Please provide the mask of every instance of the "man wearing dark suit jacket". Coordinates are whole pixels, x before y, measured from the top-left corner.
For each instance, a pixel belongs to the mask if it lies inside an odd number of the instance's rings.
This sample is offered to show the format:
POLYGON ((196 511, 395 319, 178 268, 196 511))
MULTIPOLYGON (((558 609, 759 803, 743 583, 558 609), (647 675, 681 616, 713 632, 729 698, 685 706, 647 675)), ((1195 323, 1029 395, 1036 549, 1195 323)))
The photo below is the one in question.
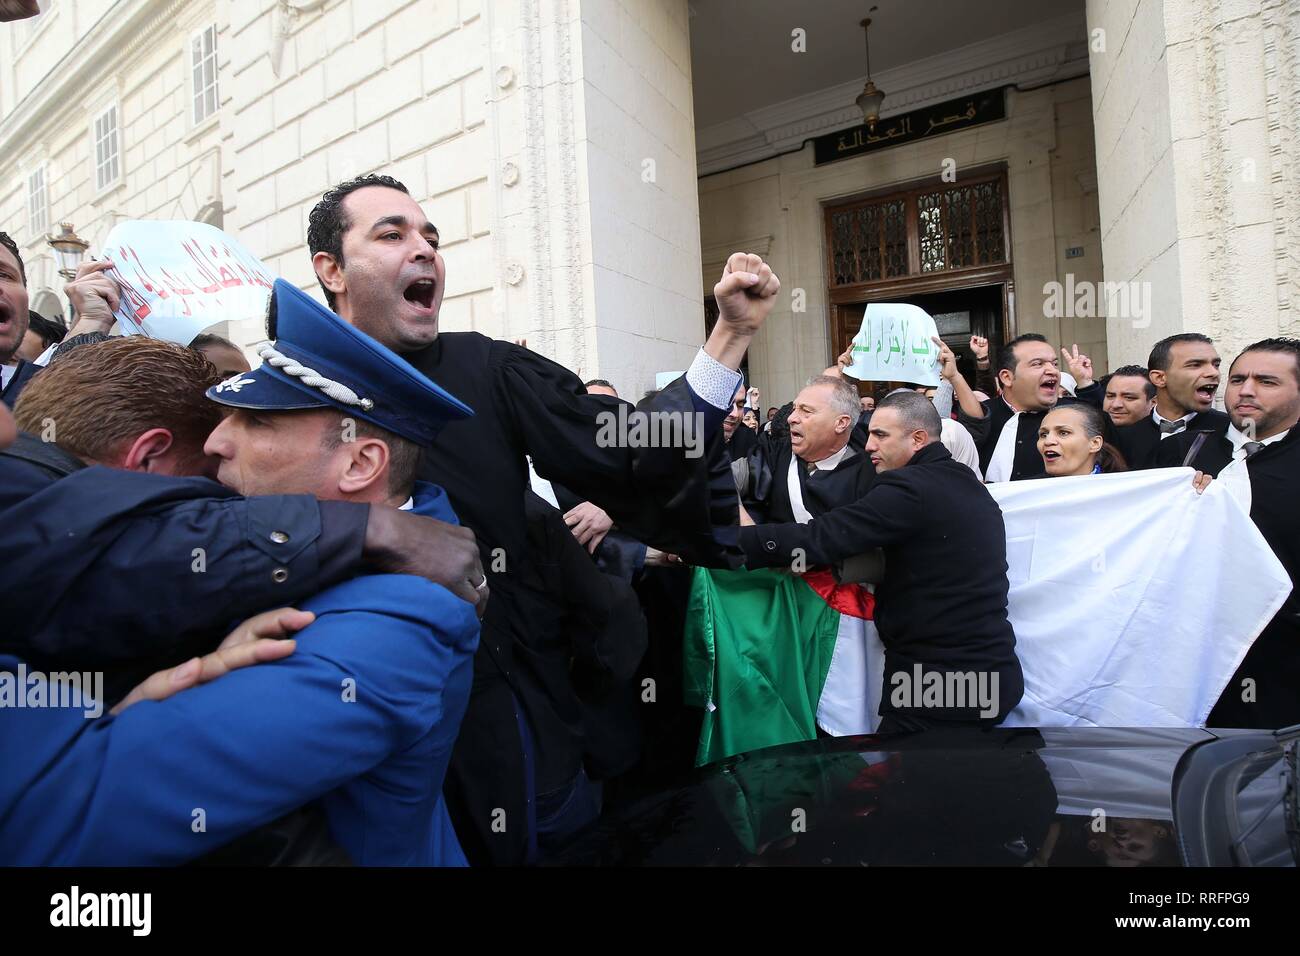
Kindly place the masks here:
POLYGON ((997 376, 1003 393, 980 404, 978 416, 967 400, 960 403, 958 420, 968 429, 979 451, 981 471, 988 482, 1033 478, 1044 474, 1044 463, 1037 449, 1038 432, 1043 416, 1058 404, 1078 400, 1101 407, 1101 387, 1092 379, 1092 362, 1075 347, 1073 351, 1061 350, 1076 381, 1075 399, 1060 397, 1061 374, 1057 354, 1042 335, 1027 333, 1009 341, 998 351, 997 376))
POLYGON ((875 622, 886 652, 879 732, 907 731, 961 723, 992 724, 1001 721, 1022 697, 1023 678, 1007 613, 1008 585, 1004 526, 1000 509, 969 468, 954 461, 939 439, 942 424, 932 403, 917 393, 899 393, 882 399, 873 415, 867 451, 877 474, 871 489, 862 498, 801 524, 767 524, 740 529, 748 567, 787 565, 799 548, 810 564, 835 564, 876 546, 885 552, 885 575, 876 590, 875 622), (938 684, 941 691, 932 696, 921 692, 938 684))
POLYGON ((536 624, 550 619, 544 596, 520 586, 532 558, 524 512, 529 456, 538 475, 566 485, 574 494, 599 506, 631 537, 696 563, 717 566, 739 562, 736 489, 724 456, 701 447, 719 430, 741 377, 739 368, 750 341, 771 310, 780 281, 757 255, 733 254, 715 291, 720 317, 685 375, 643 402, 640 411, 699 426, 685 441, 647 445, 617 433, 629 410, 612 397, 587 394, 578 376, 533 351, 474 332, 439 332, 438 319, 447 276, 437 230, 400 182, 383 176, 364 176, 329 190, 309 216, 308 247, 327 302, 344 321, 352 322, 475 409, 473 430, 446 429, 424 456, 419 476, 445 488, 462 521, 478 538, 492 595, 483 623, 472 693, 445 790, 458 835, 471 862, 517 863, 528 858, 536 804, 528 794, 534 783, 538 802, 560 801, 579 784, 546 732, 567 689, 547 686, 552 674, 529 670, 526 658, 553 638, 536 624))
POLYGON ((1151 414, 1118 430, 1119 446, 1129 467, 1136 470, 1157 467, 1158 452, 1171 436, 1208 429, 1222 431, 1228 422, 1228 416, 1212 407, 1220 382, 1220 358, 1210 338, 1198 333, 1181 333, 1161 339, 1153 348, 1148 360, 1149 378, 1156 391, 1155 406, 1151 414))
MULTIPOLYGON (((1186 432, 1160 443, 1158 465, 1177 465, 1190 455, 1192 467, 1212 475, 1239 499, 1295 583, 1300 582, 1300 509, 1297 505, 1297 489, 1300 483, 1300 341, 1295 338, 1272 338, 1249 345, 1230 366, 1225 396, 1229 422, 1213 431, 1186 432)), ((1206 721, 1210 727, 1278 728, 1300 723, 1300 588, 1293 588, 1289 598, 1254 643, 1206 721)))
POLYGON ((12 408, 23 385, 39 368, 16 356, 29 326, 28 294, 26 287, 25 267, 17 245, 7 233, 0 232, 0 397, 7 406, 12 408))
POLYGON ((743 501, 754 521, 793 522, 808 514, 817 515, 860 498, 868 490, 876 472, 867 457, 851 446, 858 406, 856 389, 839 376, 823 375, 812 378, 796 398, 788 422, 790 432, 788 441, 763 443, 750 458, 750 484, 743 501), (794 500, 796 489, 800 511, 796 510, 794 500))

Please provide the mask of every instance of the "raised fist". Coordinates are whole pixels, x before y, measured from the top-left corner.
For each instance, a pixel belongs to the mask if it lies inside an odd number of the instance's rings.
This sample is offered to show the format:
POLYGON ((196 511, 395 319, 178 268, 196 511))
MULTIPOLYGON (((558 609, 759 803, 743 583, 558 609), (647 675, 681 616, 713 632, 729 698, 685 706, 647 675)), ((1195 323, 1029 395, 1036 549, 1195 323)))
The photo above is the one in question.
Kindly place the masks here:
POLYGON ((750 336, 759 329, 774 305, 776 296, 780 289, 780 281, 771 268, 757 254, 735 253, 728 258, 721 278, 714 288, 714 295, 719 308, 719 322, 724 323, 737 333, 750 336))

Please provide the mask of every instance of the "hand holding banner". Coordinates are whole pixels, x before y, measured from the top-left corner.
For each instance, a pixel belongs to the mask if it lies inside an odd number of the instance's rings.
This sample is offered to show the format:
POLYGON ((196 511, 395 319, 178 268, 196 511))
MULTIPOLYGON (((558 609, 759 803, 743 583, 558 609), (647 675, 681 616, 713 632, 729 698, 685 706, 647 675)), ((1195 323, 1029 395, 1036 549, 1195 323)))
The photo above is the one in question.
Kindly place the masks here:
POLYGON ((852 362, 842 370, 844 374, 860 380, 875 381, 900 381, 935 387, 940 382, 938 349, 930 339, 938 334, 933 318, 921 308, 903 303, 869 303, 866 308, 862 324, 850 347, 852 362))
POLYGON ((189 221, 130 220, 113 227, 104 245, 104 255, 115 264, 106 274, 120 287, 120 301, 114 314, 125 332, 188 345, 196 335, 219 321, 263 317, 275 276, 239 242, 211 225, 189 221))

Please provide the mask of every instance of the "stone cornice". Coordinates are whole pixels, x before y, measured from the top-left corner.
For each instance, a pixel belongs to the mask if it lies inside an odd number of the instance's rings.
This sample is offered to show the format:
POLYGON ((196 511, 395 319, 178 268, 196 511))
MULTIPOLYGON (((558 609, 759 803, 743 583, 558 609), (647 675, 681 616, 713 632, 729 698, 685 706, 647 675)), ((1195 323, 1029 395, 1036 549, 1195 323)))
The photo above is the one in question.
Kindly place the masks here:
MULTIPOLYGON (((877 85, 887 93, 881 116, 888 117, 973 92, 1013 84, 1027 87, 1087 74, 1086 22, 1082 11, 1006 33, 876 75, 877 85)), ((798 148, 806 139, 863 122, 854 101, 864 81, 860 78, 753 111, 697 131, 697 165, 701 176, 752 163, 798 148)))
POLYGON ((23 98, 0 124, 0 160, 11 161, 14 156, 23 154, 29 142, 48 129, 60 126, 66 117, 87 107, 86 90, 96 90, 105 78, 119 72, 117 67, 127 62, 162 29, 173 24, 186 5, 186 0, 124 0, 110 8, 60 60, 37 86, 23 98))

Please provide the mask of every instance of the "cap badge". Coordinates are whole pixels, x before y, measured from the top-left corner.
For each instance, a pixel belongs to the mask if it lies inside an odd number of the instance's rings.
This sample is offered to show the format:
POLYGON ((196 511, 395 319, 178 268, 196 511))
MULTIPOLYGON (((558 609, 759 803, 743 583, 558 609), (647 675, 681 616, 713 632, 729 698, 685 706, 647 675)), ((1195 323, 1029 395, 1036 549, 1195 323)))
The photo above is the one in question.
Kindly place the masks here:
POLYGON ((240 392, 243 386, 256 384, 256 380, 251 378, 242 378, 237 374, 217 384, 215 388, 217 392, 229 391, 237 393, 240 392))

